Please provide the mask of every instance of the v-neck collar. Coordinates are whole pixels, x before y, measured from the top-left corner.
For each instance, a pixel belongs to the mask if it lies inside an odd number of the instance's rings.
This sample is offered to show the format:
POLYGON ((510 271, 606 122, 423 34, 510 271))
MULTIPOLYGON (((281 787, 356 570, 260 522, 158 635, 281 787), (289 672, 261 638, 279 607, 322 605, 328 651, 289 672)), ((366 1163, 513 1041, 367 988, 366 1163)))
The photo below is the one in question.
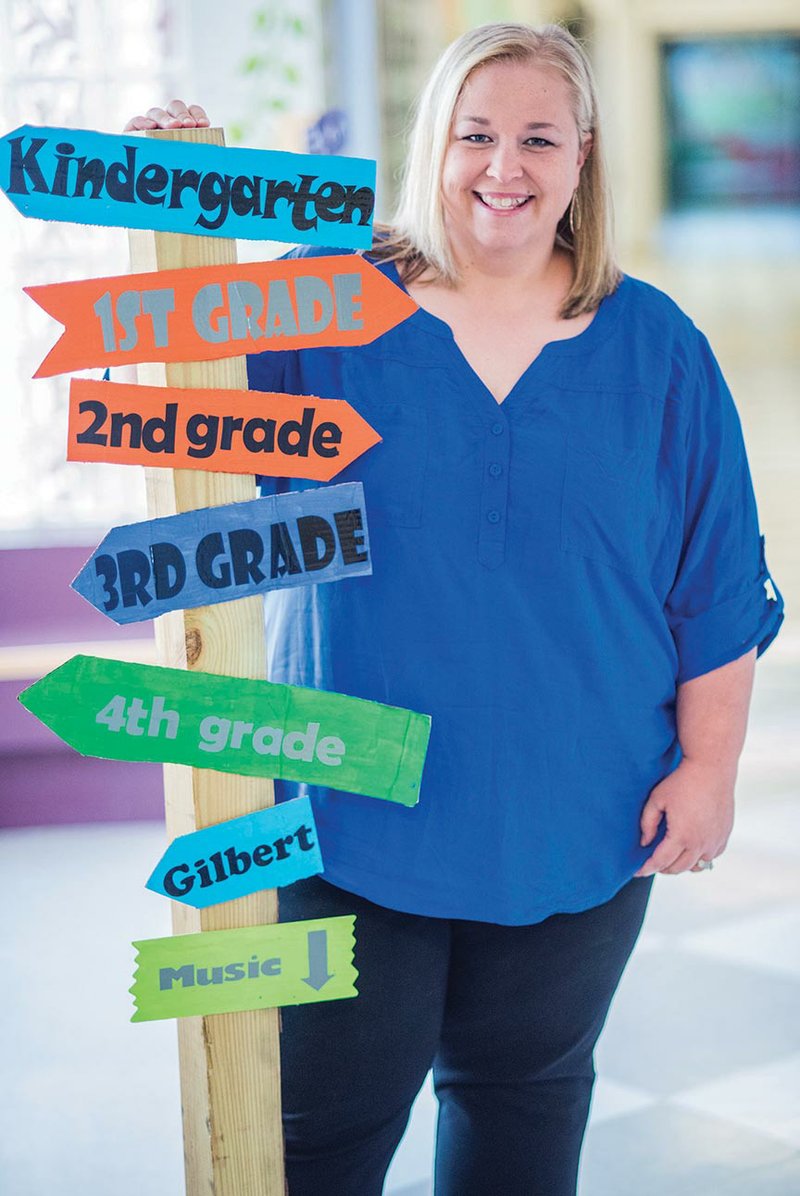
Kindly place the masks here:
MULTIPOLYGON (((531 374, 539 371, 546 372, 563 357, 571 357, 589 352, 602 340, 608 337, 620 313, 628 278, 625 274, 616 290, 602 300, 589 326, 573 337, 553 340, 546 343, 517 379, 503 400, 499 402, 483 380, 465 356, 457 342, 449 324, 420 306, 410 319, 415 327, 449 342, 461 365, 489 399, 495 408, 503 408, 521 387, 531 374)), ((395 262, 377 263, 384 267, 390 280, 407 294, 409 294, 401 279, 395 262)))

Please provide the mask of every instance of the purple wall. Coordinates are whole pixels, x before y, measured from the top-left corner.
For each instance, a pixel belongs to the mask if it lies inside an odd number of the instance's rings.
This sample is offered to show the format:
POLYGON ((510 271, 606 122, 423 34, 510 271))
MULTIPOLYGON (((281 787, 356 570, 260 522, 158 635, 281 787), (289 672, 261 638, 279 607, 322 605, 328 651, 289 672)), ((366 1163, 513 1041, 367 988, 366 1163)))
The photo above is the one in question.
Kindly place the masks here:
MULTIPOLYGON (((21 677, 0 681, 0 827, 163 818, 163 784, 160 764, 137 764, 84 758, 67 746, 16 702, 17 694, 37 677, 21 677)), ((69 588, 69 584, 95 547, 65 547, 0 550, 0 647, 99 640, 114 641, 153 639, 151 623, 118 628, 69 588)))

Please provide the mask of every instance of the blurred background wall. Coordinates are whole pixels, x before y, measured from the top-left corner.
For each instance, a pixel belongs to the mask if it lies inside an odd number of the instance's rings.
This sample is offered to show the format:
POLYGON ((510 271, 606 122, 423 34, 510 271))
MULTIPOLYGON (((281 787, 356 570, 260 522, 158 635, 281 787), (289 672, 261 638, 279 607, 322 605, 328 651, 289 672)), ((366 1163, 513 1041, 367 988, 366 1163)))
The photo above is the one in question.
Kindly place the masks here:
MULTIPOLYGON (((771 568, 787 598, 789 617, 777 650, 800 654, 790 608, 800 569, 794 526, 800 420, 797 387, 800 347, 800 12, 785 0, 586 0, 585 4, 483 0, 286 0, 222 5, 206 0, 140 0, 135 6, 100 0, 0 0, 0 121, 5 131, 25 123, 121 129, 128 116, 175 96, 203 103, 232 143, 379 158, 378 215, 389 217, 403 155, 409 107, 443 45, 471 26, 490 20, 563 21, 584 41, 596 67, 616 206, 618 241, 623 268, 666 288, 711 338, 736 397, 744 426, 771 568)), ((4 199, 0 204, 0 644, 0 818, 6 825, 158 816, 161 801, 159 770, 82 761, 17 708, 15 697, 24 684, 79 649, 144 660, 153 653, 148 625, 120 632, 69 591, 67 584, 108 526, 144 517, 144 484, 139 470, 64 463, 67 379, 29 380, 55 336, 54 325, 20 292, 23 285, 122 272, 128 267, 125 232, 21 220, 4 199)), ((273 255, 286 247, 241 243, 242 259, 273 255)))

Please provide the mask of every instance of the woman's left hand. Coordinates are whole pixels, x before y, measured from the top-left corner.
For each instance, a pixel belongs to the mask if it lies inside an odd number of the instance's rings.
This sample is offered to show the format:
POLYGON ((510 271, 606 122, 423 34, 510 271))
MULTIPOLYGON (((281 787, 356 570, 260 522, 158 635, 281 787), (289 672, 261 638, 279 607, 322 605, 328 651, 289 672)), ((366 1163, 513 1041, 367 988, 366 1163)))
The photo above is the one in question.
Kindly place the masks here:
POLYGON ((674 875, 688 870, 701 871, 697 866, 699 859, 711 860, 724 851, 733 826, 735 775, 731 776, 718 768, 684 757, 677 768, 652 789, 641 815, 642 845, 647 846, 656 835, 662 816, 666 816, 666 834, 656 849, 635 874, 639 878, 659 872, 674 875))

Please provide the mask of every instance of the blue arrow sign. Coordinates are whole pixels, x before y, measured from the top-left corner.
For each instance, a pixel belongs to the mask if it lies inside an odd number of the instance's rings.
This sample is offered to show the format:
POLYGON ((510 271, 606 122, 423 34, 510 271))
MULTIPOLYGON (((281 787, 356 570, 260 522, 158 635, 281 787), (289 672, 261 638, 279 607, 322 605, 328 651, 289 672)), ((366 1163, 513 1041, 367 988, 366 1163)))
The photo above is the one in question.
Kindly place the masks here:
POLYGON ((173 610, 209 605, 272 590, 371 574, 372 570, 362 483, 351 482, 198 510, 112 529, 70 585, 96 608, 118 624, 140 622, 173 610))
MULTIPOLYGON (((323 868, 310 799, 300 797, 276 806, 176 838, 171 844, 148 880, 146 887, 185 904, 200 908, 235 899, 263 889, 280 887, 321 872, 323 868)), ((309 978, 305 981, 317 989, 327 982, 327 940, 322 955, 309 936, 309 978)))
POLYGON ((328 245, 343 248, 370 248, 376 172, 374 160, 223 147, 164 138, 106 134, 88 130, 22 126, 0 140, 0 185, 16 208, 26 216, 79 223, 238 238, 328 245))

